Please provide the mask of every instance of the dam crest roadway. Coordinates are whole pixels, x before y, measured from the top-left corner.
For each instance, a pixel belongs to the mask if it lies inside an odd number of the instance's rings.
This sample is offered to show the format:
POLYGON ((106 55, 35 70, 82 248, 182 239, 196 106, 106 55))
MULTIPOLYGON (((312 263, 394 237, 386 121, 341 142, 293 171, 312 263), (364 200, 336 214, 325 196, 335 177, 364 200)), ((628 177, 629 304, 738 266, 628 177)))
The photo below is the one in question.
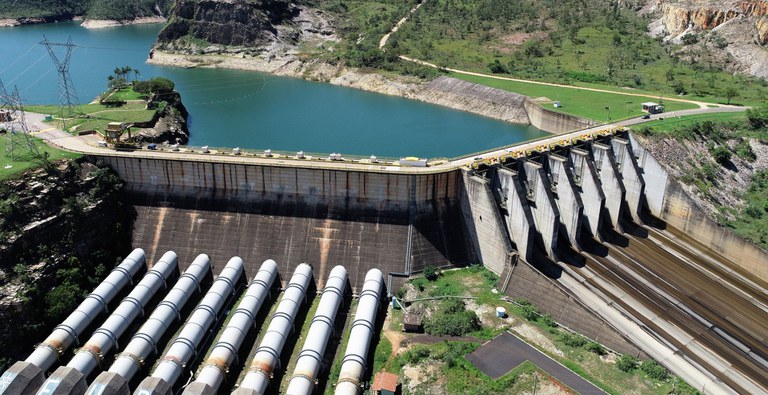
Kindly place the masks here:
POLYGON ((236 252, 246 263, 242 271, 250 279, 259 272, 252 262, 275 259, 281 279, 286 279, 304 262, 312 263, 313 284, 318 290, 340 275, 330 275, 334 264, 345 266, 351 294, 361 294, 365 272, 379 268, 387 291, 390 295, 409 276, 431 265, 447 267, 479 262, 500 276, 498 288, 510 297, 525 297, 560 322, 618 351, 652 357, 703 393, 766 393, 768 380, 768 295, 768 259, 765 252, 707 219, 672 176, 621 123, 551 137, 464 158, 417 167, 359 161, 304 159, 248 154, 153 151, 118 151, 96 146, 95 136, 70 137, 43 130, 53 144, 85 154, 87 160, 111 166, 125 180, 138 215, 134 229, 134 245, 146 247, 147 261, 155 261, 166 249, 177 252, 181 269, 203 250, 210 255, 214 273, 236 252))

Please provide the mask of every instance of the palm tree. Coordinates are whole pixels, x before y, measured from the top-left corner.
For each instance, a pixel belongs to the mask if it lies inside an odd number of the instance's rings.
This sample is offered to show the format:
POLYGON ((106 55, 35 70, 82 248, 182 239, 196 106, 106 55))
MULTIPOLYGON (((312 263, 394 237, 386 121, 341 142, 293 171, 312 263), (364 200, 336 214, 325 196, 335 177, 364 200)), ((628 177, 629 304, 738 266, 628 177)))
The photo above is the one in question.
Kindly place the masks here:
POLYGON ((140 75, 140 71, 139 70, 134 68, 133 71, 135 79, 136 80, 138 81, 140 75))

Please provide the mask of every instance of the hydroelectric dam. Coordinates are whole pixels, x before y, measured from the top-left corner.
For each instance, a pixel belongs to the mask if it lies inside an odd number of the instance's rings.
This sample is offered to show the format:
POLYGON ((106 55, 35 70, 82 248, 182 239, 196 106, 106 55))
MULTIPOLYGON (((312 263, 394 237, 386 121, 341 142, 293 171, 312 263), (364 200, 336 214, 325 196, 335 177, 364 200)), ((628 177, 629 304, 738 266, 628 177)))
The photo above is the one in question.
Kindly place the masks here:
POLYGON ((525 297, 559 322, 619 352, 652 357, 703 393, 768 393, 768 254, 707 219, 680 186, 628 130, 594 130, 546 138, 464 159, 415 168, 377 161, 260 154, 151 151, 120 152, 88 144, 87 137, 68 137, 53 141, 67 149, 84 153, 88 161, 110 166, 125 180, 136 215, 132 244, 137 248, 26 360, 15 363, 0 379, 1 394, 224 394, 277 393, 282 376, 290 377, 287 394, 309 394, 328 381, 327 365, 341 360, 341 375, 334 383, 336 394, 356 394, 371 375, 370 340, 381 325, 380 312, 405 279, 429 266, 452 267, 481 263, 499 276, 498 290, 512 297, 525 297), (307 301, 316 293, 321 300, 294 371, 285 371, 281 363, 292 348, 294 322, 307 314, 307 301), (235 311, 217 341, 211 335, 229 308, 235 311), (347 331, 353 340, 342 350, 338 340, 347 331))

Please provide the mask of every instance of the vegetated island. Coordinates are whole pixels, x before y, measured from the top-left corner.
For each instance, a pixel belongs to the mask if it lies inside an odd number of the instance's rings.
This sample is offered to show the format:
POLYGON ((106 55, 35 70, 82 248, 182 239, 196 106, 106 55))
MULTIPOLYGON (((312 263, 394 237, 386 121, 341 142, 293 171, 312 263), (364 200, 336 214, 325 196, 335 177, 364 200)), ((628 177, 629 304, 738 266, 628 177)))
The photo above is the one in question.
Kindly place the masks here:
POLYGON ((187 125, 188 112, 181 100, 181 96, 175 89, 175 84, 166 78, 156 77, 145 80, 139 80, 140 73, 138 69, 128 66, 115 68, 113 74, 108 77, 108 90, 91 103, 79 106, 74 114, 63 114, 58 106, 28 106, 27 110, 31 112, 54 115, 51 121, 53 125, 74 133, 98 133, 107 138, 107 128, 119 123, 120 129, 116 143, 152 143, 185 144, 189 141, 189 131, 187 125))
POLYGON ((173 1, 169 0, 0 0, 0 27, 9 27, 25 24, 44 23, 74 20, 84 20, 82 26, 89 28, 98 28, 137 23, 159 23, 165 21, 173 1))

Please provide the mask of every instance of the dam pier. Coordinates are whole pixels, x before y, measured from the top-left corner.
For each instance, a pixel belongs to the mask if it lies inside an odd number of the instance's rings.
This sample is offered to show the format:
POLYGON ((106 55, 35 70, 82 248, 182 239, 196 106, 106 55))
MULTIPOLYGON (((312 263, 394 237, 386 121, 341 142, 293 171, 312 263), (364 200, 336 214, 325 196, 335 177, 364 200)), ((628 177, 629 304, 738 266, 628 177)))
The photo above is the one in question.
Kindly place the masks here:
MULTIPOLYGON (((259 302, 283 288, 283 299, 254 304, 250 312, 241 311, 237 332, 251 337, 236 338, 234 350, 196 334, 193 342, 161 336, 165 343, 137 348, 146 360, 160 358, 159 365, 174 371, 171 380, 147 367, 132 369, 129 377, 115 378, 106 357, 98 367, 123 389, 118 391, 96 378, 101 371, 84 372, 88 394, 175 393, 199 367, 212 378, 184 389, 185 394, 218 392, 259 393, 270 386, 270 373, 279 368, 296 315, 306 314, 308 297, 328 289, 339 307, 317 318, 323 333, 311 336, 333 345, 339 335, 333 328, 348 321, 361 339, 343 354, 345 378, 336 388, 350 394, 371 374, 365 339, 378 329, 385 296, 394 294, 408 277, 432 266, 447 268, 480 263, 500 277, 496 288, 509 297, 525 297, 559 322, 615 350, 653 358, 704 393, 766 393, 768 380, 768 303, 768 258, 767 253, 707 219, 680 186, 627 129, 595 129, 560 135, 457 160, 412 167, 371 161, 163 151, 116 151, 90 145, 85 137, 60 138, 53 143, 85 154, 88 161, 109 166, 127 183, 129 199, 136 211, 132 244, 142 248, 148 267, 167 251, 174 251, 181 273, 202 253, 214 273, 224 273, 227 262, 237 261, 244 278, 228 280, 226 292, 216 292, 215 310, 203 300, 194 311, 210 311, 209 318, 195 318, 204 329, 221 320, 221 310, 232 306, 264 266, 277 273, 274 285, 261 279, 259 302), (258 344, 248 330, 247 319, 267 331, 258 355, 269 363, 251 362, 258 344), (239 378, 214 375, 232 369, 257 378, 238 390, 239 378), (266 304, 280 303, 273 331, 266 317, 266 304), (358 298, 358 317, 351 321, 341 317, 358 298), (222 358, 205 360, 206 350, 215 348, 222 358), (295 286, 297 273, 308 283, 295 286), (176 354, 162 352, 166 342, 176 354), (167 356, 184 355, 178 362, 167 356)), ((11 394, 11 388, 36 393, 55 364, 40 366, 30 359, 14 364, 0 379, 0 394, 11 394)), ((306 344, 311 360, 334 359, 325 344, 306 344)), ((309 375, 328 375, 312 361, 309 375)), ((64 367, 68 354, 61 350, 59 363, 64 367)), ((198 294, 211 294, 204 286, 198 294)))

